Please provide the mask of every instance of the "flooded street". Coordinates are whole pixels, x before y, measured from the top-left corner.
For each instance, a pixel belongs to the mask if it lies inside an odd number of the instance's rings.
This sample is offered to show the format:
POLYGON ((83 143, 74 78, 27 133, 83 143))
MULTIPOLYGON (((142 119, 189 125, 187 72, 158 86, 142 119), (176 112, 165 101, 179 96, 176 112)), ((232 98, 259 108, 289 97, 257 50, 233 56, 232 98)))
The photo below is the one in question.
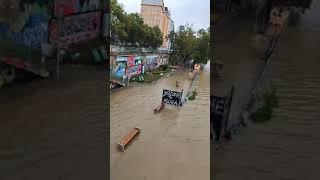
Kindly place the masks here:
POLYGON ((111 130, 110 158, 111 162, 111 179, 150 180, 192 180, 196 179, 203 180, 210 180, 210 166, 209 121, 210 113, 209 108, 210 104, 209 100, 210 92, 210 65, 208 62, 204 71, 200 73, 198 82, 196 82, 196 87, 198 94, 195 100, 189 101, 180 109, 167 105, 160 114, 154 114, 152 110, 160 104, 162 95, 162 89, 181 91, 182 87, 186 93, 191 83, 188 77, 188 72, 177 72, 152 84, 142 84, 119 90, 111 94, 110 108, 111 118, 110 126, 111 130), (117 152, 116 145, 124 135, 134 127, 138 127, 142 130, 140 134, 124 152, 117 152), (181 81, 181 87, 176 89, 176 81, 181 81))
POLYGON ((61 80, 56 81, 54 76, 50 79, 40 80, 38 79, 30 82, 14 83, 9 86, 0 88, 0 180, 72 180, 105 179, 107 166, 105 159, 107 158, 105 142, 106 126, 106 101, 105 96, 107 87, 104 83, 104 68, 80 66, 65 67, 63 66, 61 70, 61 80))
POLYGON ((315 180, 319 179, 318 166, 320 159, 319 155, 320 149, 320 133, 319 129, 320 111, 320 60, 319 46, 320 36, 320 1, 313 1, 312 8, 306 14, 301 16, 300 22, 295 26, 289 26, 281 36, 277 55, 274 56, 271 62, 271 77, 273 84, 277 89, 279 101, 279 108, 275 110, 274 116, 269 122, 262 124, 255 124, 251 123, 248 127, 242 130, 240 135, 229 144, 225 146, 223 152, 217 153, 216 174, 215 180, 227 180, 236 178, 240 180, 250 180, 261 179, 259 180, 279 179, 298 180, 302 179, 315 180))

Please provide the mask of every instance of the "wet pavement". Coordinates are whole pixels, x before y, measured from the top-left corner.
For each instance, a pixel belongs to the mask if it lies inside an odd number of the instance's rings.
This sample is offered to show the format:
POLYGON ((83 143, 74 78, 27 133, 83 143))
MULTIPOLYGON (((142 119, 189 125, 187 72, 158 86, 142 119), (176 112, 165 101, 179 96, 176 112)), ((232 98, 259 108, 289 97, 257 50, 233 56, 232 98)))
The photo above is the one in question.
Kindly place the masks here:
POLYGON ((35 80, 31 82, 17 83, 11 85, 0 89, 0 180, 73 180, 104 179, 107 174, 107 166, 106 161, 107 157, 106 150, 106 99, 104 98, 106 93, 106 85, 100 82, 105 82, 104 70, 99 67, 82 67, 78 66, 72 67, 68 67, 62 68, 61 80, 58 83, 55 79, 43 80, 35 80))
POLYGON ((199 80, 196 84, 198 95, 195 100, 187 102, 181 109, 168 106, 159 114, 153 114, 153 110, 161 103, 162 88, 181 91, 182 87, 185 93, 192 82, 188 77, 188 72, 177 72, 167 77, 165 77, 152 84, 145 84, 135 85, 115 92, 111 94, 111 106, 110 110, 111 116, 111 142, 110 147, 111 157, 111 179, 150 180, 180 180, 197 179, 206 180, 210 179, 209 123, 210 69, 208 64, 205 69, 200 75, 199 80), (124 152, 117 152, 116 145, 124 135, 134 127, 141 127, 141 133, 124 152), (176 88, 176 80, 181 81, 181 87, 176 88))
POLYGON ((295 26, 289 26, 281 36, 277 55, 274 56, 271 62, 271 67, 272 73, 270 74, 273 84, 277 89, 279 100, 279 108, 275 110, 274 116, 269 122, 262 124, 250 124, 247 128, 243 129, 238 137, 224 147, 223 151, 216 154, 216 180, 230 180, 236 178, 239 180, 267 180, 271 179, 280 180, 286 179, 295 180, 302 179, 315 180, 319 179, 318 166, 320 159, 319 155, 320 149, 320 133, 319 129, 320 111, 320 78, 319 63, 320 55, 318 48, 318 43, 320 40, 320 2, 315 0, 312 9, 302 16, 299 23, 295 26))

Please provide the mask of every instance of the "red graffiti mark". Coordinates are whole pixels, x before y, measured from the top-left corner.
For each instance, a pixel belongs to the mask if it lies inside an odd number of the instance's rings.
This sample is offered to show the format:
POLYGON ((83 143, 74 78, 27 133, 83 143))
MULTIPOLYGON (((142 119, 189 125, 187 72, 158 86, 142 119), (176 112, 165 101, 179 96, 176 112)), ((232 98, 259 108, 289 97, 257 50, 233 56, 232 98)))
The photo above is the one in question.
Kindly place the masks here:
POLYGON ((135 62, 134 61, 134 56, 130 55, 129 57, 128 55, 128 61, 127 62, 129 67, 130 67, 134 66, 135 62))
POLYGON ((78 12, 78 8, 77 7, 79 2, 77 1, 79 0, 55 0, 54 5, 55 12, 55 16, 56 16, 62 15, 62 11, 64 16, 65 16, 77 13, 78 12))
POLYGON ((27 68, 28 64, 22 60, 18 58, 12 57, 4 57, 3 60, 4 63, 14 66, 17 68, 23 69, 27 68))
POLYGON ((127 76, 130 76, 137 75, 141 74, 142 66, 141 65, 137 65, 137 66, 128 67, 126 72, 127 76))
POLYGON ((53 20, 49 26, 50 38, 50 40, 51 42, 58 39, 59 37, 58 25, 56 21, 53 20))

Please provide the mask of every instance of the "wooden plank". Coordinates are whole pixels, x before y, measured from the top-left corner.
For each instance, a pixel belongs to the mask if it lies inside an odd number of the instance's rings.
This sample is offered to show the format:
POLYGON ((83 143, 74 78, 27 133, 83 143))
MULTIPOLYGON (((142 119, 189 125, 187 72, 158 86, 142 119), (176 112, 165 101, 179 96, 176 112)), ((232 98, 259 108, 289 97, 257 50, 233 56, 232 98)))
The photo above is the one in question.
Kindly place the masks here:
POLYGON ((130 131, 127 135, 123 137, 118 145, 118 150, 123 151, 124 151, 126 147, 134 138, 135 137, 140 133, 140 129, 136 127, 130 131))
POLYGON ((162 111, 165 106, 164 102, 163 104, 162 102, 158 107, 154 109, 154 113, 157 113, 162 111))

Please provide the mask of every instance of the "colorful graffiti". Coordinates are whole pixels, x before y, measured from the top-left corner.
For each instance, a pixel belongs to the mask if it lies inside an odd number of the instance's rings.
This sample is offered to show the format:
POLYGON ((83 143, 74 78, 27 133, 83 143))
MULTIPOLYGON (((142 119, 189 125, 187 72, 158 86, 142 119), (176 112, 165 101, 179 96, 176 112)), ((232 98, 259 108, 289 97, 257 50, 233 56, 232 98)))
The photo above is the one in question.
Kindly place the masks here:
POLYGON ((125 75, 126 67, 121 65, 122 64, 119 64, 116 69, 115 73, 116 77, 121 77, 122 79, 123 75, 125 75))
POLYGON ((57 20, 52 20, 52 21, 49 28, 50 34, 50 42, 52 43, 56 43, 60 42, 62 45, 66 45, 79 43, 79 42, 96 38, 100 35, 101 29, 101 13, 99 12, 91 12, 89 13, 81 14, 70 16, 69 16, 65 18, 61 28, 61 32, 59 34, 58 24, 57 20))
POLYGON ((127 61, 128 67, 134 66, 135 64, 135 57, 131 55, 129 57, 128 55, 128 60, 127 61))
POLYGON ((113 80, 125 82, 125 81, 127 78, 132 76, 141 74, 142 72, 141 57, 139 56, 127 55, 129 56, 123 56, 111 57, 110 65, 111 79, 113 80))
MULTIPOLYGON (((16 44, 17 44, 32 48, 41 48, 41 44, 47 41, 48 37, 48 22, 50 17, 49 14, 50 9, 50 5, 46 4, 41 1, 35 1, 31 4, 26 1, 21 0, 20 2, 13 3, 13 1, 7 1, 8 5, 12 6, 15 11, 10 13, 15 17, 5 17, 4 15, 0 16, 0 40, 6 39, 16 44)), ((0 11, 4 10, 0 8, 0 11)), ((3 4, 3 1, 0 5, 3 4)))
POLYGON ((141 74, 142 70, 142 66, 140 65, 135 65, 137 66, 132 66, 127 68, 127 70, 126 75, 130 77, 132 76, 141 74))
POLYGON ((94 11, 97 10, 102 9, 104 1, 98 0, 55 0, 54 3, 54 15, 57 17, 63 13, 64 16, 66 16, 79 13, 82 12, 94 11))
POLYGON ((47 42, 48 33, 47 28, 47 22, 43 21, 42 23, 41 20, 33 24, 31 24, 34 19, 38 19, 38 17, 37 16, 33 16, 28 19, 32 22, 31 23, 28 23, 22 32, 16 32, 8 31, 7 33, 7 37, 16 43, 22 45, 33 48, 41 48, 41 44, 47 42))
POLYGON ((151 71, 153 69, 157 68, 159 64, 158 63, 158 56, 147 56, 146 58, 145 67, 145 71, 151 71))
POLYGON ((111 79, 114 80, 124 82, 126 78, 126 73, 127 62, 127 58, 123 59, 120 58, 122 57, 110 57, 110 67, 111 79), (125 61, 120 61, 123 60, 125 61))

